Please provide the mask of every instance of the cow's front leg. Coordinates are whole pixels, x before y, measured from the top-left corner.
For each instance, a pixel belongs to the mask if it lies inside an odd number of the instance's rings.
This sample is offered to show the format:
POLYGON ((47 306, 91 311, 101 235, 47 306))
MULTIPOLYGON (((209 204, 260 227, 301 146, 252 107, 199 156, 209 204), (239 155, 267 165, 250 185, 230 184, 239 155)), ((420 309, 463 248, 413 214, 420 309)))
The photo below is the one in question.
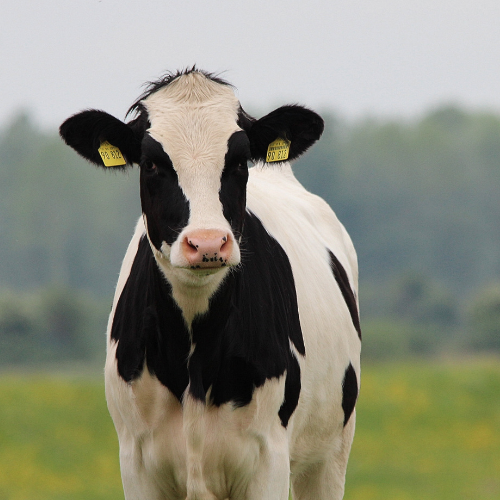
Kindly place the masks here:
POLYGON ((121 445, 120 454, 120 464, 125 500, 136 500, 140 499, 149 500, 164 500, 164 493, 159 489, 158 485, 150 475, 148 475, 142 464, 141 455, 140 451, 132 443, 127 447, 121 445))
POLYGON ((266 444, 261 446, 261 451, 258 468, 248 487, 245 500, 288 500, 289 496, 289 484, 290 468, 288 444, 285 428, 281 428, 278 439, 267 440, 266 444))
POLYGON ((187 495, 186 500, 218 500, 216 496, 211 493, 208 488, 206 482, 203 465, 203 459, 207 430, 206 419, 207 409, 205 403, 194 399, 189 393, 189 386, 183 401, 183 428, 186 439, 187 481, 187 495))
POLYGON ((354 434, 356 415, 355 410, 351 416, 341 435, 334 438, 331 444, 330 453, 321 460, 315 464, 311 464, 302 474, 292 475, 292 496, 293 500, 341 500, 344 495, 344 487, 347 464, 350 450, 354 434))

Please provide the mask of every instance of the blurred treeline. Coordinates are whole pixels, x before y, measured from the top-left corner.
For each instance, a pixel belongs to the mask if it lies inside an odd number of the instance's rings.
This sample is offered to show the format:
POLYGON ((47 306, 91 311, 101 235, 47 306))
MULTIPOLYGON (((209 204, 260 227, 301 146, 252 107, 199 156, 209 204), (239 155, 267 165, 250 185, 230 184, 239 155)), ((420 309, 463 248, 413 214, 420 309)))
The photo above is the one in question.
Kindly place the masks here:
MULTIPOLYGON (((324 138, 295 166, 296 175, 308 189, 326 198, 348 230, 357 249, 360 265, 361 303, 365 358, 380 359, 418 355, 437 355, 500 350, 500 116, 447 105, 412 120, 369 120, 347 121, 329 114, 324 138)), ((44 132, 35 125, 27 114, 20 114, 0 131, 0 365, 38 363, 52 361, 101 361, 105 353, 104 332, 120 265, 140 211, 137 171, 120 175, 88 165, 60 141, 56 131, 44 132)))
POLYGON ((424 355, 443 355, 474 351, 500 351, 500 116, 484 112, 468 112, 456 106, 442 106, 417 119, 387 121, 370 119, 349 124, 330 116, 324 138, 303 161, 303 168, 297 168, 297 176, 310 189, 327 199, 351 235, 358 253, 360 268, 360 291, 362 324, 364 335, 363 353, 365 357, 390 358, 411 354, 424 355))
POLYGON ((139 192, 137 171, 120 175, 93 167, 80 158, 61 141, 56 130, 46 133, 35 125, 28 114, 22 113, 0 131, 0 365, 74 361, 100 361, 104 360, 106 323, 121 262, 140 213, 139 192))

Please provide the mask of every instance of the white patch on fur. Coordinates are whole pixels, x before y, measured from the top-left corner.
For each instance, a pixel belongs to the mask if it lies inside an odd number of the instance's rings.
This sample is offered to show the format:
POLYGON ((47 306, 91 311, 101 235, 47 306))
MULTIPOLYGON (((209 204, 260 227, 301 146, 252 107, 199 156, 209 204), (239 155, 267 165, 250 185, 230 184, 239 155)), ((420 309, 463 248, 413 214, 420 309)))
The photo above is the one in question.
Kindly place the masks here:
POLYGON ((182 405, 146 368, 139 379, 127 384, 120 379, 116 371, 116 363, 110 362, 106 370, 106 391, 109 409, 116 427, 120 444, 120 462, 126 500, 170 498, 196 500, 212 500, 229 498, 259 500, 287 500, 289 480, 288 437, 277 416, 284 392, 285 376, 270 380, 256 390, 249 405, 237 409, 230 403, 217 407, 205 405, 189 396, 187 390, 182 405))

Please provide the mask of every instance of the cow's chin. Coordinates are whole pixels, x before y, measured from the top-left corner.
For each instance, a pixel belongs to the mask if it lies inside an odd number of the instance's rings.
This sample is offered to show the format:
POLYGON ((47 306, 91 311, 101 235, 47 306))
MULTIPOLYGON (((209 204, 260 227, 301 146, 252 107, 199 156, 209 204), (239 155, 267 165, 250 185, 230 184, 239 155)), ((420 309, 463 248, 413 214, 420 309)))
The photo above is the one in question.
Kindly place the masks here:
POLYGON ((223 272, 229 268, 227 266, 221 267, 222 266, 212 267, 201 267, 195 266, 197 267, 175 267, 175 269, 186 271, 189 276, 197 277, 210 276, 223 272))
POLYGON ((195 269, 188 267, 178 267, 170 265, 168 269, 163 269, 165 275, 175 289, 178 285, 186 291, 196 289, 200 290, 204 288, 209 289, 211 294, 219 285, 224 279, 231 267, 210 267, 195 269))
POLYGON ((234 262, 223 265, 218 265, 215 263, 201 263, 196 265, 192 265, 182 259, 177 259, 172 254, 171 247, 164 244, 161 250, 156 249, 152 244, 151 246, 153 253, 160 268, 167 279, 173 285, 180 284, 186 286, 200 287, 213 285, 214 281, 219 282, 223 279, 229 270, 240 262, 234 262))

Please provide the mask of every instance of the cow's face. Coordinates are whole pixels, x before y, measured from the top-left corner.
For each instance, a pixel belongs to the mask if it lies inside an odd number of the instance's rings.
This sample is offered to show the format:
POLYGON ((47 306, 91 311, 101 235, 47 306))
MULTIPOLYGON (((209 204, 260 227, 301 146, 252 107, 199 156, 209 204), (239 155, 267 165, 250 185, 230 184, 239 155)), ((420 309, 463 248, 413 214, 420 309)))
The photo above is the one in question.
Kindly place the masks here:
POLYGON ((239 241, 244 220, 246 184, 248 176, 247 162, 250 158, 250 146, 248 137, 238 124, 239 103, 230 87, 213 81, 200 73, 191 73, 180 77, 141 101, 141 112, 147 114, 148 127, 143 136, 141 147, 141 202, 150 241, 160 258, 166 258, 172 266, 189 269, 204 275, 207 269, 214 270, 238 264, 240 260, 239 241))
POLYGON ((289 141, 288 161, 297 157, 319 138, 323 129, 323 122, 317 114, 300 106, 285 106, 277 109, 259 120, 253 120, 244 113, 230 86, 208 74, 195 70, 169 76, 152 85, 131 109, 137 114, 134 120, 126 124, 102 111, 88 110, 69 118, 60 128, 62 138, 79 153, 92 162, 102 166, 104 162, 99 149, 105 141, 115 147, 124 158, 121 165, 113 165, 112 168, 123 168, 134 163, 140 166, 141 201, 144 219, 152 249, 161 267, 195 276, 216 273, 240 262, 239 244, 244 223, 249 160, 266 162, 269 145, 277 139, 289 141))

